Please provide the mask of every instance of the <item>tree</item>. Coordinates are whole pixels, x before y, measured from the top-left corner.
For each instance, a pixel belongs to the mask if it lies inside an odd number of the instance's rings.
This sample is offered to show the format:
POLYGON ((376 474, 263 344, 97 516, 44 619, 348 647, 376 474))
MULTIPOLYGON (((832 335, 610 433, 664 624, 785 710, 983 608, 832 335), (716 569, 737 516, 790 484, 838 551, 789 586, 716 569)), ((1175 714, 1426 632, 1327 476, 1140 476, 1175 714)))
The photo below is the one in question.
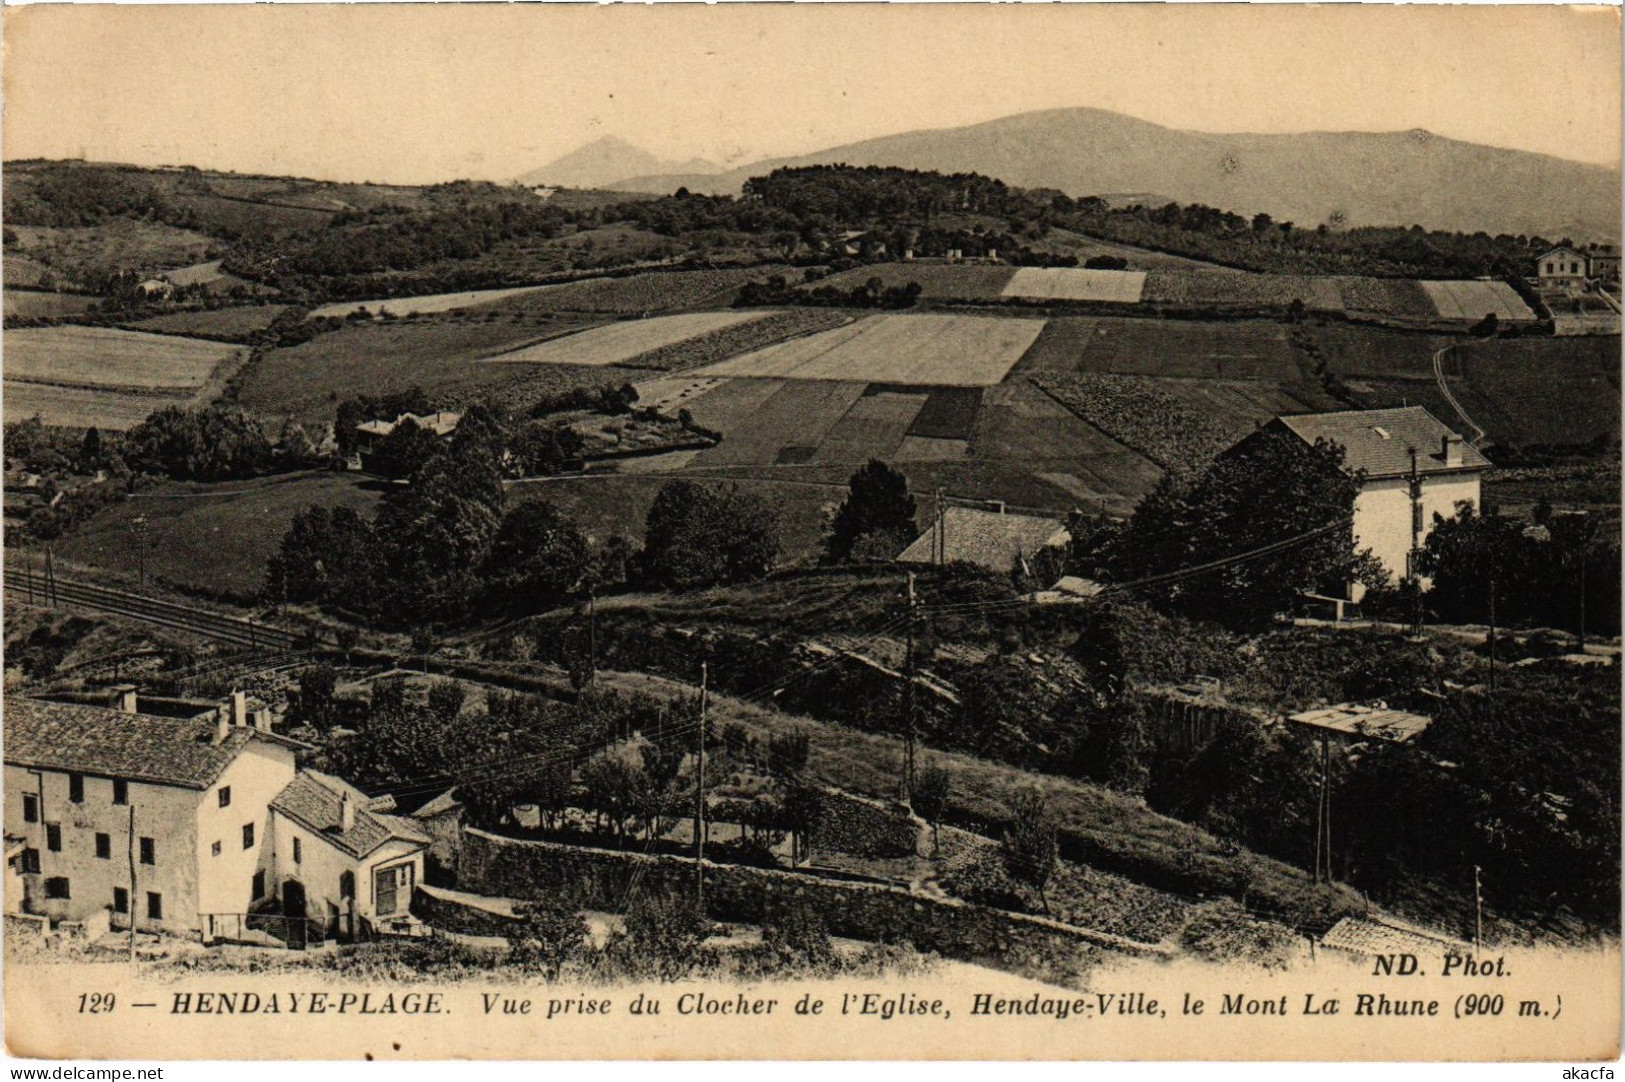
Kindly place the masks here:
POLYGON ((862 547, 866 552, 888 547, 892 556, 913 540, 916 532, 916 502, 910 493, 906 476, 878 460, 872 459, 850 477, 848 497, 835 514, 826 541, 826 555, 832 561, 844 561, 852 558, 855 548, 862 547))
POLYGON ((294 603, 311 602, 340 605, 361 612, 370 612, 377 603, 378 586, 384 575, 385 552, 373 525, 351 508, 340 507, 331 509, 314 505, 294 517, 276 553, 268 563, 266 593, 275 600, 294 603))
POLYGON ((590 939, 590 929, 578 905, 553 892, 540 892, 534 897, 519 903, 513 908, 517 921, 507 936, 510 947, 510 960, 521 967, 539 970, 547 981, 557 981, 565 966, 585 955, 590 939))
POLYGON ((441 679, 434 682, 430 687, 427 698, 427 706, 431 715, 442 725, 450 725, 462 711, 466 698, 466 692, 463 685, 454 680, 441 679))
POLYGON ((793 862, 805 859, 810 847, 810 839, 823 818, 825 810, 823 793, 816 787, 796 779, 782 785, 779 800, 779 816, 782 824, 791 834, 793 862))
POLYGON ((646 973, 662 981, 677 981, 689 975, 702 960, 701 948, 710 931, 710 923, 693 898, 687 894, 644 894, 637 895, 626 914, 624 930, 611 942, 610 952, 622 959, 634 972, 646 973))
POLYGON ((760 497, 743 492, 736 485, 708 486, 673 480, 662 487, 647 514, 642 573, 654 584, 681 588, 703 585, 751 581, 767 573, 777 559, 781 542, 777 508, 760 497))
POLYGON ((102 439, 99 431, 96 427, 92 426, 85 431, 80 450, 80 461, 81 469, 88 471, 98 468, 102 462, 102 439))
POLYGON ((573 521, 564 516, 552 502, 541 500, 523 503, 506 513, 494 539, 484 568, 490 603, 512 613, 537 613, 554 607, 582 588, 593 559, 587 540, 573 521))
POLYGON ((331 727, 336 719, 337 705, 334 695, 337 679, 337 672, 330 664, 318 663, 300 672, 297 696, 294 700, 294 723, 323 729, 331 727))
POLYGON ((1037 789, 1023 789, 1017 796, 1012 808, 1012 818, 1004 833, 1001 845, 1001 857, 1011 877, 1029 885, 1038 892, 1044 912, 1048 915, 1049 909, 1045 888, 1054 870, 1057 857, 1056 829, 1050 816, 1045 797, 1037 789))
POLYGON ((1363 478, 1343 470, 1344 449, 1321 440, 1311 446, 1284 429, 1266 427, 1220 456, 1194 481, 1167 474, 1141 503, 1117 540, 1108 560, 1119 577, 1130 580, 1202 568, 1191 575, 1141 589, 1160 607, 1242 628, 1266 627, 1277 613, 1289 609, 1301 591, 1339 589, 1369 567, 1353 550, 1352 509, 1363 478), (1208 565, 1289 540, 1295 543, 1270 552, 1208 569, 1208 565))
POLYGON ((385 476, 398 479, 411 478, 420 471, 429 460, 443 451, 441 437, 431 430, 420 426, 409 417, 398 422, 379 443, 370 464, 374 470, 385 476))
POLYGON ((940 852, 938 833, 940 822, 947 812, 951 790, 951 777, 947 770, 934 762, 918 770, 910 794, 910 803, 914 811, 932 826, 933 856, 940 852))
POLYGON ((269 464, 272 447, 260 423, 235 406, 217 403, 203 408, 167 407, 153 413, 125 435, 125 458, 135 472, 164 474, 175 480, 216 481, 253 477, 269 464))
POLYGON ((769 772, 779 778, 790 779, 798 777, 804 770, 808 762, 810 753, 810 736, 805 728, 797 727, 786 732, 770 734, 767 749, 767 764, 769 772))

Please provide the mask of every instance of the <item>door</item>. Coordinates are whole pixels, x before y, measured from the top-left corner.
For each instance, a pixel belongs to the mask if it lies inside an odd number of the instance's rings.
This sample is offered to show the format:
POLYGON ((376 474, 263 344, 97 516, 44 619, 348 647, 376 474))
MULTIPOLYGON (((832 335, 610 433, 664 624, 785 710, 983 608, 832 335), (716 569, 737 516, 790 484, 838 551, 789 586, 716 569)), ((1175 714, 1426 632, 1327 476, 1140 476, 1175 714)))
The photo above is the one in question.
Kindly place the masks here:
POLYGON ((375 873, 375 912, 378 917, 392 916, 402 911, 410 901, 412 885, 412 866, 408 864, 379 869, 375 873))
POLYGON ((286 934, 287 944, 290 949, 304 950, 307 945, 306 904, 306 892, 300 880, 290 878, 285 882, 283 890, 283 913, 287 930, 286 934))

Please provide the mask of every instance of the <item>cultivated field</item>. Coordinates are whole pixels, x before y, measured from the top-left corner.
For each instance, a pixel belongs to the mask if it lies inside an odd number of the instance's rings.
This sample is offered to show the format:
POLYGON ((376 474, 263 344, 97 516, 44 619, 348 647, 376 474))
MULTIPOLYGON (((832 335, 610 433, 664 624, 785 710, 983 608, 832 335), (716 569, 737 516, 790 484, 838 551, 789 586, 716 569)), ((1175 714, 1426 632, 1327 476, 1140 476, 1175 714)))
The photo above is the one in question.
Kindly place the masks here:
POLYGON ((59 386, 54 384, 18 382, 7 379, 4 384, 4 418, 5 422, 22 421, 38 415, 45 424, 73 428, 93 427, 112 430, 128 430, 143 421, 153 412, 166 407, 188 405, 193 397, 188 395, 141 394, 118 390, 59 386))
POLYGON ((924 314, 890 315, 870 316, 852 325, 779 344, 701 370, 696 374, 736 377, 878 382, 921 386, 942 385, 979 386, 997 384, 1032 343, 1044 326, 1042 320, 924 314))
POLYGON ((487 360, 496 363, 554 364, 588 366, 619 365, 650 352, 733 326, 767 318, 776 312, 765 310, 693 313, 617 322, 582 331, 535 345, 491 355, 487 360))
POLYGON ((1155 269, 1148 274, 1142 298, 1147 303, 1199 307, 1286 308, 1294 300, 1301 300, 1306 309, 1313 311, 1342 311, 1344 303, 1339 281, 1335 278, 1292 275, 1266 275, 1215 267, 1206 269, 1155 269))
POLYGON ((1337 278, 1345 311, 1430 320, 1438 317, 1437 309, 1420 283, 1410 280, 1357 277, 1337 278))
POLYGON ((830 429, 811 455, 809 462, 860 466, 871 458, 891 460, 927 399, 926 394, 879 390, 871 386, 830 429))
POLYGON ((1157 388, 1234 440, 1246 435, 1259 425, 1279 415, 1297 413, 1346 410, 1347 405, 1331 397, 1316 383, 1305 380, 1279 382, 1249 379, 1197 379, 1161 378, 1154 381, 1157 388))
POLYGON ((1267 321, 1208 322, 1110 317, 1053 317, 1016 368, 1017 373, 1057 373, 1090 372, 1194 377, 1296 379, 1301 375, 1299 353, 1291 344, 1286 325, 1267 321))
POLYGON ((599 278, 533 290, 523 296, 480 306, 480 310, 489 309, 505 312, 588 312, 612 314, 636 314, 710 306, 723 306, 731 301, 734 293, 746 282, 785 272, 786 267, 756 267, 692 271, 660 271, 613 278, 599 278))
POLYGON ((764 318, 729 324, 718 329, 647 351, 625 361, 626 366, 670 372, 686 371, 725 360, 730 357, 794 337, 836 327, 851 321, 853 317, 836 310, 816 308, 794 308, 766 314, 764 318))
POLYGON ((58 282, 76 281, 88 285, 116 272, 156 273, 164 267, 185 266, 203 261, 220 242, 203 234, 155 222, 111 218, 99 225, 82 227, 9 226, 18 236, 18 244, 6 248, 7 271, 18 256, 48 266, 58 282))
POLYGON ((337 402, 357 394, 384 394, 421 386, 442 409, 489 397, 520 407, 544 395, 574 386, 620 385, 642 374, 626 369, 487 364, 481 360, 496 350, 578 330, 581 325, 563 319, 553 324, 467 323, 433 321, 363 324, 323 334, 299 346, 271 351, 246 370, 239 397, 245 407, 274 416, 292 415, 302 421, 330 422, 337 402))
POLYGON ((162 271, 162 275, 175 286, 180 287, 212 284, 229 277, 221 268, 222 260, 215 260, 162 271))
POLYGON ((1162 382, 1149 377, 1118 375, 1035 376, 1035 382, 1064 406, 1120 443, 1134 449, 1164 468, 1186 471, 1201 469, 1209 460, 1232 444, 1238 433, 1194 409, 1158 385, 1162 382))
POLYGON ((281 305, 253 305, 220 309, 170 313, 126 324, 129 329, 166 334, 239 341, 254 333, 265 330, 287 306, 281 305))
POLYGON ((703 452, 695 461, 696 466, 768 465, 809 462, 827 435, 865 393, 865 383, 788 380, 732 428, 719 426, 724 438, 720 444, 703 452))
POLYGON ((196 389, 203 384, 218 365, 236 352, 232 347, 188 338, 115 329, 71 326, 16 329, 5 333, 5 380, 53 383, 61 385, 156 390, 196 389))
POLYGON ((78 294, 31 291, 10 289, 3 292, 3 313, 5 317, 24 318, 57 317, 82 315, 102 298, 78 294))
POLYGON ((1493 313, 1501 321, 1532 321, 1537 318, 1518 294, 1506 282, 1492 281, 1421 281, 1420 285, 1431 301, 1441 318, 1478 321, 1493 313))
POLYGON ((1018 269, 1002 291, 1003 297, 1043 300, 1061 300, 1139 303, 1147 276, 1145 272, 1064 268, 1038 268, 1024 267, 1018 269))
POLYGON ((538 290, 558 287, 531 286, 524 287, 344 302, 326 305, 311 311, 312 318, 345 317, 359 310, 375 316, 387 311, 395 315, 434 314, 499 302, 532 293, 538 290))

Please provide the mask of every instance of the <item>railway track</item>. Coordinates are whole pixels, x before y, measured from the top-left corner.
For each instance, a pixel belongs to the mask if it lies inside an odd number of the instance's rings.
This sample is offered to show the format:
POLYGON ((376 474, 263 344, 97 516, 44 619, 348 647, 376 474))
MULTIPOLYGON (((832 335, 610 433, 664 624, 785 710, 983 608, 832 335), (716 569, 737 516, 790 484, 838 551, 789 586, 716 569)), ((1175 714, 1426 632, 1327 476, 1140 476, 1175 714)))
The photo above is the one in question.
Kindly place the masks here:
POLYGON ((12 599, 47 607, 74 606, 123 617, 158 627, 260 650, 290 652, 308 648, 317 638, 314 632, 296 632, 255 621, 252 616, 238 617, 114 589, 58 579, 50 585, 35 576, 13 577, 8 586, 12 599))

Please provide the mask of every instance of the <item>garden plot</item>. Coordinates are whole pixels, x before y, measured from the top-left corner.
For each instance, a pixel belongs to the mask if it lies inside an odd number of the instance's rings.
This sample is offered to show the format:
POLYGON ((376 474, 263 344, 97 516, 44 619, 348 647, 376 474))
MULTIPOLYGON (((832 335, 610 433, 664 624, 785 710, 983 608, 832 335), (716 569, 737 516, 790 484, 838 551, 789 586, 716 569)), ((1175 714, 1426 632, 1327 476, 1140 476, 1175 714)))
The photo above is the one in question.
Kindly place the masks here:
POLYGON ((787 381, 769 398, 731 428, 722 427, 723 439, 720 444, 703 452, 695 461, 696 466, 749 465, 770 465, 797 459, 807 461, 836 424, 862 397, 866 384, 816 381, 787 381))
POLYGON ((1442 319, 1478 321, 1493 313, 1500 321, 1533 321, 1536 317, 1517 293, 1504 281, 1423 281, 1419 283, 1442 319))
POLYGON ((917 386, 987 386, 999 383, 1042 330, 1045 321, 1032 319, 925 314, 872 315, 854 324, 777 344, 700 370, 696 375, 783 379, 879 382, 917 386))
POLYGON ((1020 268, 1001 292, 1004 297, 1041 300, 1064 300, 1133 303, 1140 301, 1146 278, 1146 272, 1063 268, 1020 268))
MULTIPOLYGON (((488 362, 598 366, 620 364, 650 351, 724 328, 766 318, 777 313, 770 310, 743 312, 705 312, 622 321, 486 358, 488 362)), ((706 369, 703 374, 712 374, 715 369, 706 369)))
POLYGON ((711 378, 656 378, 632 384, 638 395, 636 406, 640 409, 651 408, 661 413, 674 414, 676 410, 690 406, 702 395, 723 385, 727 381, 711 378))
POLYGON ((217 366, 237 352, 232 346, 195 339, 122 330, 71 326, 9 330, 5 336, 5 380, 56 384, 67 386, 123 388, 145 391, 196 389, 203 385, 217 366))
POLYGON ((893 457, 927 398, 924 394, 879 390, 872 387, 835 424, 818 446, 810 461, 817 464, 862 464, 872 458, 887 460, 893 457))

